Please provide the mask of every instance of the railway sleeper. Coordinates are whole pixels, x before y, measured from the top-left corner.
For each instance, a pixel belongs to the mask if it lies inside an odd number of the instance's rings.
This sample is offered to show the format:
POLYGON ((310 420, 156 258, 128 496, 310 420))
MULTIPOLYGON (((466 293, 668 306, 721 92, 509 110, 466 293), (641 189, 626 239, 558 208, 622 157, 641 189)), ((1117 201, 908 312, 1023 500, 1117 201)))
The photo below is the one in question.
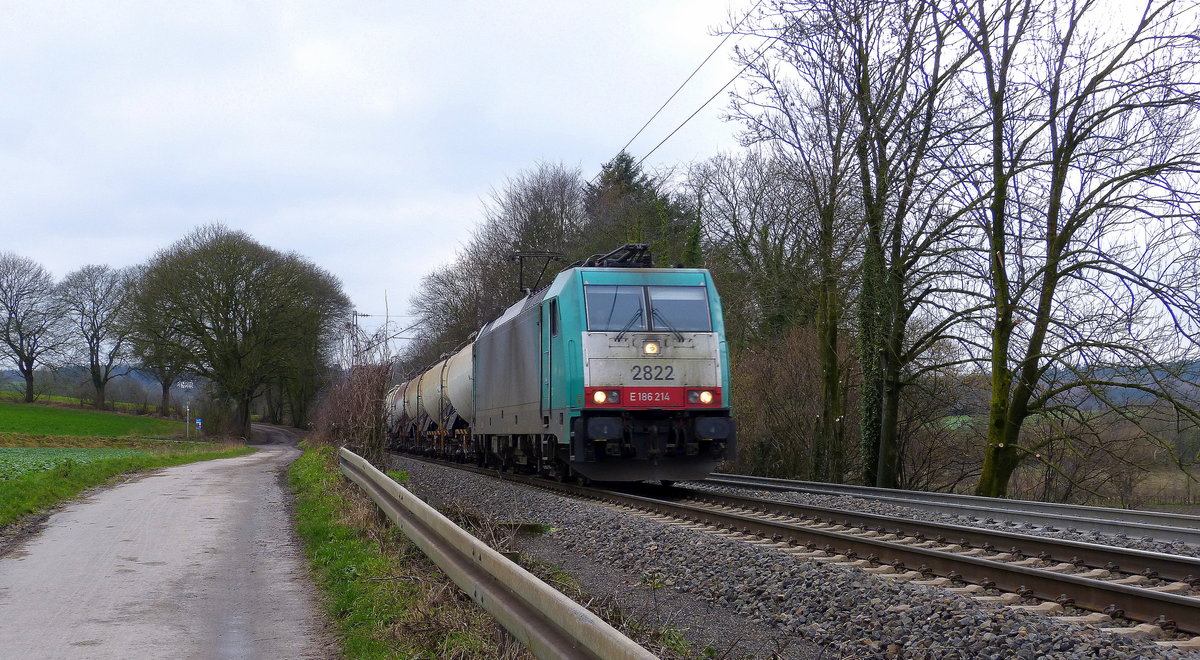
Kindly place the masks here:
POLYGON ((1077 577, 1097 579, 1104 579, 1109 578, 1113 575, 1109 570, 1102 568, 1097 568, 1081 573, 1077 574, 1077 577))
POLYGON ((1059 618, 1060 622, 1087 625, 1100 625, 1112 623, 1113 619, 1110 615, 1100 612, 1093 612, 1085 615, 1079 615, 1063 616, 1059 618))
POLYGON ((1155 642, 1157 646, 1187 650, 1200 650, 1200 636, 1184 640, 1161 640, 1155 642))
POLYGON ((1165 636, 1166 632, 1158 625, 1147 623, 1143 623, 1127 627, 1107 627, 1099 629, 1103 632, 1139 639, 1157 639, 1165 636))
POLYGON ((974 600, 986 603, 997 603, 1007 605, 1014 605, 1018 603, 1022 600, 1022 596, 1016 593, 1008 592, 997 595, 980 595, 974 596, 974 600))
POLYGON ((1160 592, 1164 593, 1183 594, 1189 593, 1193 587, 1187 582, 1173 582, 1162 586, 1148 587, 1148 590, 1160 592))
POLYGON ((1146 576, 1140 575, 1131 575, 1124 578, 1113 580, 1114 583, 1128 585, 1142 585, 1150 581, 1146 576))
POLYGON ((914 584, 937 587, 945 587, 953 584, 953 581, 946 577, 937 577, 935 578, 920 580, 915 580, 914 584))
POLYGON ((1064 610, 1063 606, 1058 603, 1051 601, 1047 601, 1034 605, 1021 605, 1015 604, 1008 606, 1012 609, 1046 615, 1056 615, 1061 614, 1064 610))

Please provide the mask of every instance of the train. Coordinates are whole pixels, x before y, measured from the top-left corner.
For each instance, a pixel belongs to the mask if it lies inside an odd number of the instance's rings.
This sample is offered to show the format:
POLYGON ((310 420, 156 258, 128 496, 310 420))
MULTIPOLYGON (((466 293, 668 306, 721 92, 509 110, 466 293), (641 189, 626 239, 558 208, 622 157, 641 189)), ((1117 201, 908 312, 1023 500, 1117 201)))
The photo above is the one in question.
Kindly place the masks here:
POLYGON ((729 360, 721 302, 709 271, 701 268, 655 268, 647 245, 627 244, 607 254, 593 256, 561 270, 547 286, 533 290, 471 336, 465 344, 413 378, 390 389, 384 402, 389 445, 396 450, 563 480, 586 482, 674 481, 704 478, 736 453, 736 427, 731 413, 729 360))

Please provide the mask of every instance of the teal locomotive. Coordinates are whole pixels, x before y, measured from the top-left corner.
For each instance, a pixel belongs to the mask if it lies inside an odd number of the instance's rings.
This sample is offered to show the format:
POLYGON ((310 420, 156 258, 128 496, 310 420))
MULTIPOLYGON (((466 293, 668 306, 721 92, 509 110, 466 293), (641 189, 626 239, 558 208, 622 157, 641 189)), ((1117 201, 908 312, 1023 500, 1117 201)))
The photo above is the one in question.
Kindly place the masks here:
POLYGON ((627 245, 609 254, 594 257, 562 270, 549 285, 525 297, 478 331, 467 345, 418 376, 390 390, 387 401, 388 427, 392 444, 398 449, 546 476, 597 481, 671 481, 704 478, 735 452, 735 426, 731 417, 729 361, 720 299, 707 269, 653 267, 646 245, 627 245))

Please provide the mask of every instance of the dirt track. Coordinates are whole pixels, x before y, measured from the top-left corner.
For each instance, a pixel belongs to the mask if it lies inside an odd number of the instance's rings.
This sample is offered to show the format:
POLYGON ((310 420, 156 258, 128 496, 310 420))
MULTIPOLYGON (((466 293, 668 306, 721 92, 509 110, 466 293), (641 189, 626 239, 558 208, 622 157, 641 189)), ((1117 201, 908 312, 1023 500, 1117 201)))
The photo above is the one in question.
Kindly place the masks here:
POLYGON ((327 658, 331 649, 292 533, 282 470, 299 454, 289 431, 256 426, 256 438, 265 444, 250 456, 197 463, 165 469, 95 493, 62 509, 46 521, 45 529, 0 559, 0 656, 20 658, 327 658))

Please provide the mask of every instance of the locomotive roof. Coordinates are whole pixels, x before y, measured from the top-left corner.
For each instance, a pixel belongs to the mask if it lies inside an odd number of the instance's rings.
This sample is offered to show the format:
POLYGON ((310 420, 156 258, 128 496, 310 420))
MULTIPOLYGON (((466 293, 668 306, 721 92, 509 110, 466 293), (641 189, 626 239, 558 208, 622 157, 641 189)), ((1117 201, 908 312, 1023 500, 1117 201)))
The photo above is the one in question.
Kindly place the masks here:
POLYGON ((701 268, 657 268, 581 266, 564 269, 558 274, 551 283, 516 302, 505 310, 500 316, 483 326, 479 332, 480 336, 508 322, 526 310, 541 303, 545 298, 559 296, 574 280, 582 280, 582 284, 654 284, 704 286, 710 283, 708 270, 701 268))

